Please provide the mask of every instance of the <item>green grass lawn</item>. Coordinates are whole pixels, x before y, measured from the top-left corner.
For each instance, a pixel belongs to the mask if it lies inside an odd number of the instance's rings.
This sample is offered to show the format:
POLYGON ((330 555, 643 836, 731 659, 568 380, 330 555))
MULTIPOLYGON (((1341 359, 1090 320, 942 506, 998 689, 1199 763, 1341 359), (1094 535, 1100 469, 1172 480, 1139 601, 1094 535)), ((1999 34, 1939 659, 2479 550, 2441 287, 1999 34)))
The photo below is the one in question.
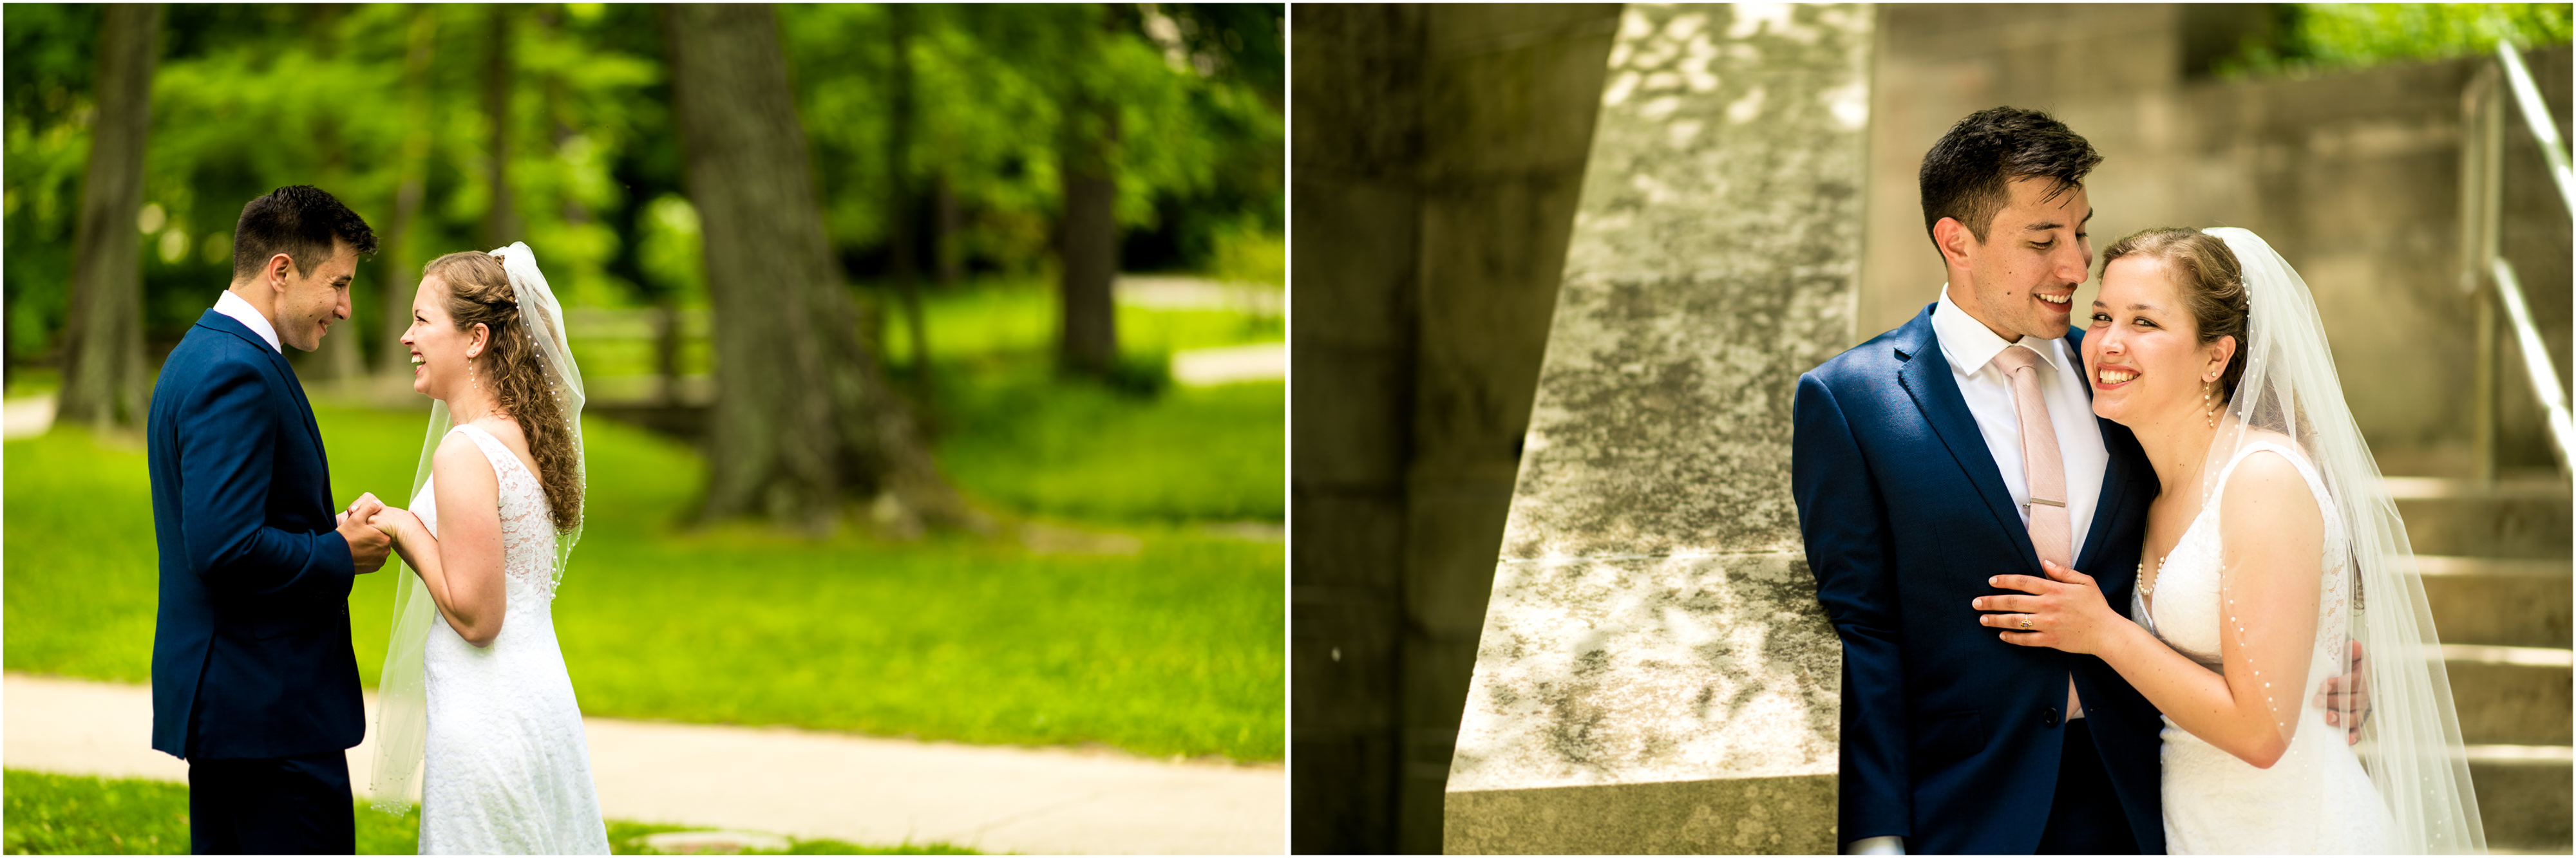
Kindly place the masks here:
MULTIPOLYGON (((1103 743, 1143 753, 1278 759, 1282 754, 1282 544, 1221 538, 1169 526, 1131 530, 1140 549, 1132 555, 1039 555, 1011 541, 940 536, 914 543, 878 543, 853 534, 820 543, 746 526, 683 534, 670 523, 692 493, 701 466, 689 449, 614 422, 591 420, 584 430, 590 458, 586 529, 553 610, 575 685, 588 714, 714 723, 777 724, 987 743, 1103 743)), ((144 455, 67 428, 5 445, 5 665, 10 669, 137 682, 148 681, 157 573, 144 455)), ((408 487, 422 427, 419 415, 324 408, 316 413, 331 451, 334 495, 344 500, 365 489, 398 496, 408 487)), ((360 670, 372 683, 388 633, 393 575, 364 575, 350 597, 360 670)))
MULTIPOLYGON (((10 854, 189 854, 188 786, 158 781, 90 778, 10 770, 5 772, 5 833, 0 833, 0 850, 10 854)), ((358 855, 417 855, 418 808, 398 817, 359 805, 353 807, 358 855)), ((791 839, 792 847, 781 854, 978 854, 945 844, 872 846, 825 839, 791 839)), ((641 840, 651 834, 692 828, 612 820, 607 823, 612 850, 615 854, 654 854, 641 840)))
MULTIPOLYGON (((1093 554, 1041 553, 1014 539, 940 535, 910 543, 879 542, 854 532, 820 543, 744 524, 688 533, 674 523, 703 480, 703 463, 690 447, 608 420, 585 421, 589 459, 585 533, 553 609, 572 677, 586 714, 705 723, 774 724, 985 744, 1103 744, 1145 754, 1277 760, 1284 756, 1284 544, 1217 536, 1199 523, 1282 518, 1285 385, 1274 381, 1135 396, 1054 378, 1044 367, 1046 327, 1016 328, 1029 300, 962 292, 934 318, 992 317, 999 334, 973 344, 965 334, 933 329, 959 346, 940 360, 941 463, 967 494, 1001 515, 1110 534, 1090 544, 1127 550, 1093 554)), ((5 647, 7 669, 132 682, 148 681, 157 571, 144 454, 139 447, 64 428, 0 447, 5 466, 5 647)), ((334 497, 344 503, 364 490, 405 503, 426 414, 323 407, 316 412, 330 455, 334 497)), ((1216 343, 1266 337, 1258 320, 1192 310, 1143 319, 1130 342, 1216 343)), ((386 645, 394 576, 362 575, 350 599, 358 665, 372 685, 386 645)))

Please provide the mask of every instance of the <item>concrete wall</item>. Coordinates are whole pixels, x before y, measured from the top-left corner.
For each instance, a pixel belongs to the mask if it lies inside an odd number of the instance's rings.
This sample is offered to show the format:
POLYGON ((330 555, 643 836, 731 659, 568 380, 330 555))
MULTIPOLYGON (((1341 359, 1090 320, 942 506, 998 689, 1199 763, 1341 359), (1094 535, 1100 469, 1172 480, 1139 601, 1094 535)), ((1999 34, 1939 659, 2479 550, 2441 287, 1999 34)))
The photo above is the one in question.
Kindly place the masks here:
POLYGON ((1832 796, 1838 742, 1839 646, 1816 598, 1789 496, 1790 405, 1797 375, 1847 346, 1859 260, 1872 13, 1862 5, 1688 5, 1630 6, 1614 46, 1582 196, 1449 776, 1446 843, 1450 853, 1831 852, 1835 846, 1832 796))
MULTIPOLYGON (((2475 306, 2456 289, 2461 93, 2479 59, 2399 64, 2305 78, 2231 82, 2195 75, 2194 67, 2259 23, 2241 7, 2173 5, 1890 5, 1883 8, 1874 88, 1866 256, 1856 342, 1901 324, 1937 296, 1944 274, 1923 227, 1915 178, 1921 156, 1950 125, 1975 110, 2004 104, 2050 110, 2106 155, 2087 185, 2097 214, 2090 231, 2097 251, 2131 232, 2153 226, 2241 226, 2261 234, 2299 269, 2318 300, 2355 415, 2390 473, 2465 473, 2475 306)), ((2564 376, 2570 329, 2570 221, 2517 114, 2508 119, 2504 253, 2517 267, 2564 376)), ((2509 348, 2504 447, 2511 463, 2550 467, 2543 425, 2509 348)), ((2561 46, 2527 55, 2564 133, 2568 126, 2569 50, 2561 46)), ((2078 291, 2078 306, 2091 302, 2097 281, 2078 291)))
POLYGON ((1442 791, 1581 180, 1617 6, 1297 6, 1292 8, 1292 317, 1292 848, 1299 852, 1439 852, 1442 791))

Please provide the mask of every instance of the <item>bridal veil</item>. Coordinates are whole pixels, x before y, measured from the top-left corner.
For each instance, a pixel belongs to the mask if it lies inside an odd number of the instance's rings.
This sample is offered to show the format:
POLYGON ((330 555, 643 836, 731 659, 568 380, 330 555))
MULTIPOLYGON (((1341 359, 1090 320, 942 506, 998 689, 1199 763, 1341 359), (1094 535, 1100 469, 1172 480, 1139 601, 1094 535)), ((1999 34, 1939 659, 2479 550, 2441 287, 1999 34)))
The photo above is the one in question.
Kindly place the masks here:
MULTIPOLYGON (((2242 446, 2285 435, 2315 467, 2332 502, 2326 520, 2316 631, 2306 664, 2252 662, 2258 673, 2305 677, 2275 699, 2275 714, 2285 734, 2311 730, 2343 731, 2358 716, 2363 725, 2355 752, 2393 819, 2397 852, 2484 853, 2485 843, 2444 663, 2404 524, 2345 400, 2315 301, 2300 276, 2263 239, 2242 228, 2211 228, 2203 231, 2222 240, 2240 263, 2249 309, 2244 374, 2227 404, 2206 463, 2232 462, 2242 446), (2361 695, 2317 693, 2321 682, 2346 670, 2353 641, 2362 647, 2361 695)), ((2221 468, 2204 467, 2203 506, 2218 503, 2221 468)), ((2242 641, 2249 623, 2273 618, 2239 616, 2229 607, 2227 633, 2242 641)), ((2232 583, 2258 572, 2228 568, 2222 572, 2221 597, 2233 605, 2232 583)))

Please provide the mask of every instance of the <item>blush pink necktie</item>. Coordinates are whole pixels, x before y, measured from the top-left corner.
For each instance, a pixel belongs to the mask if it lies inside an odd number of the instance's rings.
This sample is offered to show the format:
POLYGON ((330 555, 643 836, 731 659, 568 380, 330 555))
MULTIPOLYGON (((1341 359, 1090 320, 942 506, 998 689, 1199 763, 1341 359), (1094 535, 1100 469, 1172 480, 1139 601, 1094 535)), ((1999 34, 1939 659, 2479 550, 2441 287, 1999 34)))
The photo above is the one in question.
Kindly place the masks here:
MULTIPOLYGON (((2003 349, 1992 361, 2009 379, 2018 415, 2028 493, 2028 531, 2038 558, 2071 570, 2071 525, 2066 500, 2066 483, 2061 451, 2038 382, 2040 355, 2027 345, 2016 344, 2003 349)), ((2070 675, 2067 710, 2069 719, 2082 714, 2070 675)))

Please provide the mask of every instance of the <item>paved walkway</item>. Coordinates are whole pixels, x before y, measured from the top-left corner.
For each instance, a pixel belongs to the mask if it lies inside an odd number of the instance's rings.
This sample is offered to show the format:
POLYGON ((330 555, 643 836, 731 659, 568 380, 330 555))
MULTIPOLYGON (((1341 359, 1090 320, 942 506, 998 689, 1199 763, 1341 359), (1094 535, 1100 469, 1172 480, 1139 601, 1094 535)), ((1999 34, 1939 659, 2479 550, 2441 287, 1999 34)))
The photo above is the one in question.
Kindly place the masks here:
MULTIPOLYGON (((780 728, 739 728, 588 718, 584 722, 603 811, 612 818, 836 839, 865 844, 942 841, 990 852, 1188 854, 1279 853, 1285 851, 1286 777, 1282 767, 1152 761, 1114 752, 990 747, 869 738, 780 728)), ((0 758, 9 769, 185 781, 186 764, 149 749, 150 699, 145 687, 10 673, 0 683, 0 758)), ((353 780, 365 784, 374 747, 371 742, 349 752, 353 780)))
POLYGON ((1175 381, 1186 386, 1208 386, 1238 382, 1284 378, 1287 372, 1288 352, 1285 342, 1268 342, 1235 346, 1176 351, 1171 356, 1171 373, 1175 381))
POLYGON ((12 439, 42 435, 50 428, 56 409, 55 395, 48 393, 40 395, 6 400, 0 403, 0 438, 12 439))

